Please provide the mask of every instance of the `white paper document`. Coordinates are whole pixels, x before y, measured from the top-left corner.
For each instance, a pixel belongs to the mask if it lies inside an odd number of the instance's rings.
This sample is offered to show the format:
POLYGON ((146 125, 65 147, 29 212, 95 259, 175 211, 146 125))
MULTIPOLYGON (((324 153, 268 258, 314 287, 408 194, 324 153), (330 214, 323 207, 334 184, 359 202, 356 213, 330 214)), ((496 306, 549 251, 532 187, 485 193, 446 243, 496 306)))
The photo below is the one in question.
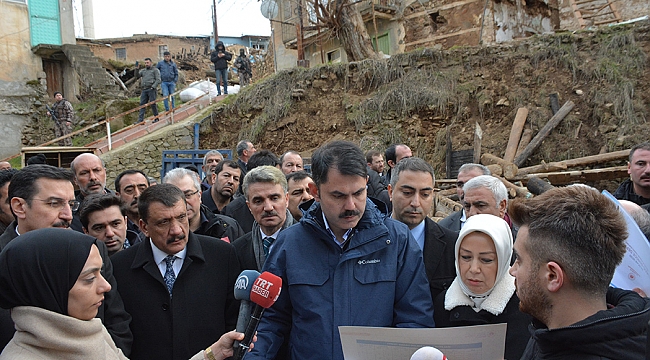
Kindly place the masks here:
POLYGON ((616 269, 612 280, 611 285, 615 287, 630 290, 635 288, 639 288, 647 294, 650 294, 650 245, 638 226, 629 214, 625 210, 620 207, 620 203, 607 191, 603 191, 603 194, 616 203, 627 224, 628 237, 626 241, 626 252, 621 263, 616 269))
POLYGON ((412 354, 420 348, 426 346, 432 346, 437 348, 445 354, 449 360, 496 360, 503 359, 505 345, 506 323, 501 324, 484 325, 450 328, 434 328, 428 329, 340 326, 339 328, 344 356, 345 360, 409 360, 412 354))

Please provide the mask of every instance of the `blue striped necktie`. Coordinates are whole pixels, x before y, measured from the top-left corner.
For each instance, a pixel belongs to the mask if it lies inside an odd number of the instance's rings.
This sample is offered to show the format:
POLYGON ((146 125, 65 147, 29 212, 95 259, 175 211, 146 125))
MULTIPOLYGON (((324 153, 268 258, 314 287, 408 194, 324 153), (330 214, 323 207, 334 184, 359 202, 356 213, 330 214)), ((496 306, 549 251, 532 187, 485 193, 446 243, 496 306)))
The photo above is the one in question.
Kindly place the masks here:
POLYGON ((173 264, 176 258, 174 255, 168 255, 164 260, 166 264, 166 270, 164 276, 164 281, 165 283, 171 298, 172 296, 172 292, 174 283, 176 279, 176 277, 173 268, 173 264))

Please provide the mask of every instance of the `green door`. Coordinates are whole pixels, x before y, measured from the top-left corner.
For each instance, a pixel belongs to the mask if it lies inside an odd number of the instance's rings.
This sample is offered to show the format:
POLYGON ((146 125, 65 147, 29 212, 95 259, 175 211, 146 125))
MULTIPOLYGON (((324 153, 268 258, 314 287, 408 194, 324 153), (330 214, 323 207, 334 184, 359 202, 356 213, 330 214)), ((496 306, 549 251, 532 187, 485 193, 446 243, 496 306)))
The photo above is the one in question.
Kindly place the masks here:
POLYGON ((372 40, 373 48, 379 51, 383 52, 383 54, 388 55, 390 54, 390 48, 389 35, 387 32, 386 34, 379 36, 376 39, 373 35, 372 40), (377 44, 378 42, 379 46, 377 48, 377 44))
POLYGON ((40 44, 57 45, 61 45, 60 17, 59 12, 59 4, 58 0, 29 0, 28 5, 30 20, 30 32, 31 46, 35 46, 40 44))

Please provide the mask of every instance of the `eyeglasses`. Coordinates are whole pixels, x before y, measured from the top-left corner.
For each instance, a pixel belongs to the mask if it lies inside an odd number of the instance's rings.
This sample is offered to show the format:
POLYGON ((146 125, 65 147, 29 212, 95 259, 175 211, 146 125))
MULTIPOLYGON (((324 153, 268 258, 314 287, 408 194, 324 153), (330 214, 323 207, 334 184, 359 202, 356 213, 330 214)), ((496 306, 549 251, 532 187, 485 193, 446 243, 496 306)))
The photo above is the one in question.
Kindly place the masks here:
POLYGON ((197 190, 193 192, 190 192, 189 190, 185 192, 184 193, 186 199, 190 199, 191 197, 199 192, 199 190, 197 190))
POLYGON ((42 201, 43 202, 47 204, 53 209, 59 210, 59 211, 64 208, 66 204, 70 206, 71 210, 74 212, 78 210, 80 206, 80 202, 76 200, 69 200, 67 201, 63 199, 57 198, 53 198, 45 200, 41 199, 34 198, 34 200, 42 201))

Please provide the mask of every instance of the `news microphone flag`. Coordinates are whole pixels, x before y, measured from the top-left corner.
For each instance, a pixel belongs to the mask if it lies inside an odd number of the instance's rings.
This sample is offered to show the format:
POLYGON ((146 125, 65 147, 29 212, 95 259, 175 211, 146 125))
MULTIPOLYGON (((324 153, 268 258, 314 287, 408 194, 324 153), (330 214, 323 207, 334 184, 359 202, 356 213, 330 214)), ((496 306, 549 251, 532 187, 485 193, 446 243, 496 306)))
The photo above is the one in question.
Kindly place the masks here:
POLYGON ((264 272, 255 280, 250 293, 250 299, 255 305, 249 322, 244 333, 244 338, 240 343, 238 348, 235 348, 234 360, 241 360, 249 349, 253 338, 265 309, 271 307, 278 298, 281 291, 282 279, 275 275, 268 272, 264 272))

